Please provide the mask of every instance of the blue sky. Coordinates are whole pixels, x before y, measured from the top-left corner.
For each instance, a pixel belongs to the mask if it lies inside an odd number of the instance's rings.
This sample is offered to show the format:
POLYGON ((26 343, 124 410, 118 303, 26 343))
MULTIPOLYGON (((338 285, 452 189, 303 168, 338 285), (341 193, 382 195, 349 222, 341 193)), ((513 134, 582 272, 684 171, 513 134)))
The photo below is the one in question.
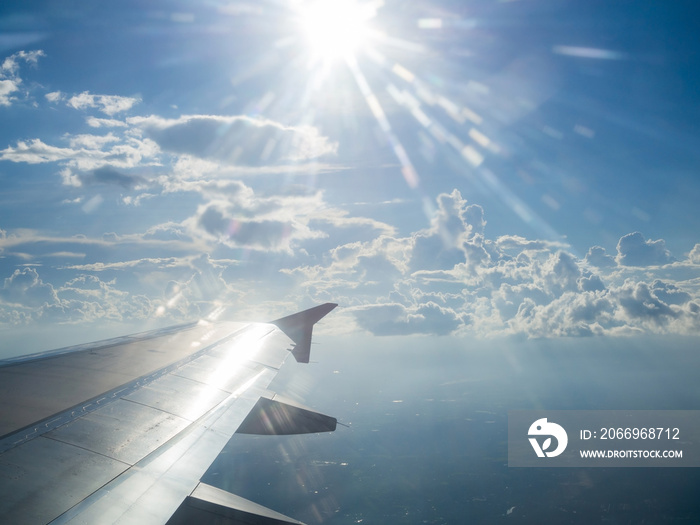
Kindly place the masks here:
POLYGON ((342 56, 328 56, 329 43, 308 38, 323 21, 308 23, 310 2, 127 2, 114 6, 94 3, 6 2, 0 9, 0 308, 3 354, 35 350, 213 315, 264 320, 327 300, 342 305, 322 329, 337 334, 559 337, 697 334, 700 327, 700 223, 698 46, 694 24, 697 9, 692 2, 591 4, 563 1, 387 2, 362 4, 363 39, 342 56))

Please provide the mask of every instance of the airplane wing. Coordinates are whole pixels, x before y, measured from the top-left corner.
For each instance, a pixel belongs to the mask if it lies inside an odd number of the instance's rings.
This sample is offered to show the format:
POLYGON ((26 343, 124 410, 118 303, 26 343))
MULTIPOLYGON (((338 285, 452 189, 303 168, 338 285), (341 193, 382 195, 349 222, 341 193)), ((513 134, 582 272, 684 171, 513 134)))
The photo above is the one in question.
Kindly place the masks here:
POLYGON ((327 303, 269 323, 196 323, 0 362, 0 522, 16 524, 99 524, 103 523, 164 524, 234 524, 241 523, 272 524, 301 522, 199 481, 234 433, 263 434, 289 434, 335 431, 336 419, 292 402, 266 389, 290 352, 300 362, 308 362, 312 325, 338 305, 327 303))

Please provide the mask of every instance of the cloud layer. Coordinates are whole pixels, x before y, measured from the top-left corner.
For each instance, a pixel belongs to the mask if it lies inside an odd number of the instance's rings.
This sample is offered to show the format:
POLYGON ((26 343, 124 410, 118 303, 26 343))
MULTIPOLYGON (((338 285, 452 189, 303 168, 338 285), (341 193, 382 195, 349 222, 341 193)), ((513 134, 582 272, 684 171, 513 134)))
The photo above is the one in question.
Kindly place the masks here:
POLYGON ((310 295, 346 302, 358 326, 377 335, 424 333, 436 335, 465 332, 483 335, 523 334, 532 337, 607 335, 639 333, 697 333, 700 326, 700 299, 697 280, 684 278, 689 268, 698 269, 693 255, 679 262, 666 250, 664 240, 648 241, 638 232, 623 236, 618 244, 616 257, 608 256, 602 247, 593 247, 583 259, 574 256, 565 244, 505 236, 490 240, 484 236, 485 225, 483 209, 467 204, 457 190, 438 197, 438 207, 430 228, 400 238, 384 236, 371 241, 336 247, 323 264, 287 270, 310 295), (653 278, 656 271, 666 277, 653 278), (677 279, 667 277, 675 272, 677 279))
MULTIPOLYGON (((564 242, 505 235, 489 238, 486 211, 477 204, 468 203, 458 189, 437 195, 428 226, 407 233, 404 225, 356 214, 328 201, 327 192, 316 185, 319 159, 334 158, 339 144, 311 125, 291 125, 265 118, 240 115, 186 115, 175 118, 134 114, 142 107, 140 99, 115 95, 53 91, 37 99, 55 111, 84 116, 83 128, 58 135, 20 139, 0 150, 0 161, 32 165, 57 183, 51 187, 61 194, 60 221, 42 231, 17 228, 0 234, 0 326, 46 322, 127 321, 160 318, 175 322, 192 319, 224 306, 239 312, 263 311, 267 317, 316 302, 333 301, 346 307, 330 323, 340 330, 362 330, 377 335, 437 335, 462 334, 549 337, 652 333, 697 334, 700 330, 700 243, 686 255, 673 256, 662 239, 646 239, 640 231, 623 235, 610 255, 602 246, 592 246, 582 258, 564 242), (71 228, 60 229, 65 216, 73 220, 71 228), (293 177, 301 172, 307 179, 303 184, 293 177), (275 174, 274 182, 266 184, 264 175, 275 174)), ((21 96, 20 66, 37 63, 43 51, 19 52, 5 59, 0 70, 0 106, 12 106, 21 96)))

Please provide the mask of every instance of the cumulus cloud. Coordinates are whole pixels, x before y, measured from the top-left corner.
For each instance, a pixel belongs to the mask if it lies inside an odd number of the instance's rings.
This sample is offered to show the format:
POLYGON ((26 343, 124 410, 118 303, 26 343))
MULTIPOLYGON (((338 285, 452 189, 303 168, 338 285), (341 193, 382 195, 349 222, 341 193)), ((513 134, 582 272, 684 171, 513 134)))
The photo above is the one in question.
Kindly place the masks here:
POLYGON ((700 265, 700 244, 695 244, 695 245, 688 255, 688 258, 691 263, 700 265))
POLYGON ((9 277, 5 278, 3 286, 0 290, 0 299, 5 303, 12 305, 17 305, 33 307, 47 305, 54 305, 59 303, 58 296, 52 285, 42 281, 35 268, 29 267, 30 268, 18 269, 9 277))
MULTIPOLYGON (((343 302, 356 327, 378 335, 475 333, 480 335, 509 334, 549 337, 631 333, 697 333, 700 328, 700 290, 692 278, 662 276, 660 267, 675 261, 662 240, 646 240, 639 231, 620 238, 614 258, 601 246, 592 246, 584 258, 575 257, 567 243, 509 235, 489 238, 484 208, 467 202, 458 190, 440 194, 435 200, 435 213, 423 229, 400 235, 393 226, 328 205, 321 191, 296 188, 261 193, 233 177, 245 171, 308 169, 303 163, 337 152, 337 144, 311 126, 289 126, 267 119, 242 116, 192 115, 171 119, 154 116, 113 117, 131 110, 140 101, 136 98, 84 93, 73 95, 55 91, 46 95, 46 101, 85 111, 87 133, 67 133, 53 146, 39 139, 22 140, 0 151, 0 159, 31 164, 58 163, 64 184, 75 187, 101 185, 142 194, 123 197, 121 202, 136 203, 152 194, 166 199, 178 192, 197 193, 187 219, 151 226, 141 234, 107 233, 102 238, 65 238, 35 233, 26 241, 0 231, 0 249, 22 251, 21 246, 61 244, 60 252, 85 254, 84 264, 63 267, 75 273, 66 283, 49 282, 34 268, 22 268, 5 277, 0 293, 0 321, 20 322, 41 317, 71 322, 82 319, 144 319, 156 315, 179 319, 205 314, 215 305, 237 302, 262 286, 249 282, 257 263, 274 252, 273 282, 287 282, 288 300, 343 302), (130 254, 101 261, 94 254, 117 249, 130 254), (250 266, 247 274, 232 254, 243 254, 250 266), (215 251, 220 259, 191 254, 215 251), (147 246, 155 248, 149 255, 139 252, 147 246)), ((0 69, 0 105, 10 105, 21 90, 20 63, 34 63, 43 53, 20 52, 5 60, 0 69)), ((700 262, 700 243, 682 264, 686 272, 700 262)), ((75 199, 88 207, 93 199, 75 199)))
POLYGON ((139 319, 149 317, 167 317, 174 321, 189 320, 206 316, 215 308, 235 301, 242 293, 223 278, 222 273, 237 262, 228 260, 212 260, 207 253, 195 256, 156 258, 146 258, 107 263, 93 263, 69 266, 64 268, 93 273, 93 275, 83 273, 60 288, 58 293, 62 301, 73 310, 76 304, 90 302, 92 311, 113 319, 120 309, 126 308, 124 315, 126 319, 139 319), (138 294, 130 293, 127 287, 117 288, 117 282, 127 281, 138 275, 138 294), (77 301, 72 307, 67 301, 77 301), (120 276, 109 280, 109 276, 120 276))
POLYGON ((606 268, 615 267, 616 263, 615 259, 611 256, 607 254, 605 249, 599 246, 594 246, 590 248, 585 257, 585 261, 589 264, 596 267, 601 268, 606 268))
POLYGON ((135 292, 119 287, 116 279, 105 280, 93 274, 81 273, 60 285, 54 285, 44 282, 35 268, 19 269, 5 279, 0 291, 0 324, 26 324, 40 320, 63 323, 88 323, 98 321, 110 321, 123 322, 148 320, 167 313, 172 320, 190 320, 207 314, 211 311, 214 297, 225 299, 229 290, 227 284, 220 279, 221 269, 212 264, 207 256, 179 261, 169 260, 133 261, 127 264, 102 268, 85 265, 80 270, 92 272, 141 268, 150 265, 154 271, 161 272, 170 265, 177 274, 188 276, 178 284, 177 297, 171 294, 174 281, 157 282, 158 290, 144 293, 140 290, 135 292))
POLYGON ((242 116, 192 115, 173 119, 167 119, 155 116, 129 118, 128 122, 139 127, 164 150, 175 153, 192 155, 199 158, 215 160, 226 164, 239 165, 257 165, 285 161, 305 161, 336 152, 338 144, 320 135, 317 129, 311 126, 286 126, 272 120, 242 116))
POLYGON ((286 244, 284 240, 291 235, 292 225, 280 221, 268 220, 256 220, 236 219, 228 215, 226 211, 214 205, 205 208, 198 218, 198 224, 208 233, 217 237, 226 237, 241 245, 251 245, 265 249, 269 248, 276 249, 286 244))
POLYGON ((617 292, 618 299, 622 309, 622 316, 632 320, 651 321, 657 325, 664 325, 671 319, 677 317, 677 312, 669 305, 660 299, 652 288, 647 283, 641 282, 626 282, 617 292))
POLYGON ((622 265, 640 267, 662 265, 670 263, 675 260, 665 245, 665 241, 661 239, 656 241, 646 240, 640 232, 635 232, 626 235, 621 238, 617 245, 617 262, 622 265))
POLYGON ((188 262, 188 276, 183 279, 167 281, 163 294, 164 302, 156 314, 161 315, 176 313, 182 318, 203 317, 211 313, 215 305, 232 304, 243 294, 224 279, 221 274, 229 267, 229 262, 214 261, 206 254, 191 258, 188 262))
MULTIPOLYGON (((0 295, 0 319, 10 323, 41 317, 72 322, 78 319, 137 319, 152 314, 181 320, 207 314, 213 307, 261 300, 284 289, 285 301, 335 301, 343 304, 351 327, 378 335, 523 334, 529 337, 571 337, 641 333, 697 334, 700 330, 700 291, 686 261, 674 280, 670 276, 671 264, 661 269, 656 265, 639 266, 613 265, 601 247, 594 247, 581 259, 560 244, 511 236, 489 239, 482 209, 469 204, 457 191, 444 194, 437 199, 436 214, 427 227, 402 237, 390 228, 375 228, 372 239, 333 244, 332 234, 340 228, 332 221, 345 219, 341 212, 325 222, 318 217, 326 212, 322 193, 293 192, 289 195, 258 195, 242 182, 209 181, 201 193, 207 197, 193 216, 180 223, 166 222, 139 235, 105 234, 100 249, 154 246, 156 255, 108 262, 91 261, 91 247, 98 239, 77 238, 61 241, 63 249, 81 245, 86 261, 62 268, 81 274, 62 285, 43 281, 35 268, 22 268, 5 279, 0 295), (190 255, 212 248, 224 253, 245 253, 246 260, 190 255), (303 247, 327 240, 330 246, 325 253, 307 253, 303 247), (259 279, 261 264, 268 264, 272 251, 276 262, 265 269, 265 279, 259 279), (432 242, 437 263, 428 260, 431 252, 421 243, 432 242), (180 249, 180 257, 162 255, 180 249)), ((22 244, 13 235, 0 233, 0 246, 17 250, 22 244)), ((666 259, 662 240, 650 242, 657 261, 666 259)), ((104 172, 105 182, 131 184, 113 173, 104 172)), ((626 240, 620 242, 623 254, 634 254, 626 240)), ((46 237, 33 236, 34 243, 57 242, 46 237)))
POLYGON ((375 235, 379 232, 394 232, 393 228, 382 222, 366 218, 349 216, 345 211, 328 205, 321 191, 313 190, 256 193, 251 187, 239 180, 214 180, 163 182, 165 192, 190 191, 199 193, 202 203, 197 206, 198 211, 180 224, 191 238, 200 239, 206 243, 260 251, 293 254, 303 252, 302 244, 326 239, 334 246, 332 236, 375 235))
POLYGON ((653 278, 654 267, 673 260, 663 240, 645 241, 640 234, 624 235, 618 244, 618 263, 600 247, 591 247, 584 259, 574 256, 563 243, 506 236, 488 239, 482 209, 468 204, 457 191, 438 196, 436 212, 429 227, 405 237, 383 235, 373 240, 345 244, 331 250, 323 263, 284 270, 311 296, 346 303, 358 327, 378 335, 470 332, 486 336, 497 334, 524 334, 530 337, 617 335, 642 332, 657 333, 697 333, 700 322, 698 289, 691 281, 653 278), (635 266, 644 264, 645 272, 641 275, 635 266))
POLYGON ((692 298, 691 294, 681 289, 674 284, 665 282, 660 280, 655 280, 651 286, 654 296, 668 305, 683 305, 689 302, 692 298))
POLYGON ((449 194, 441 194, 437 200, 438 208, 432 219, 430 228, 419 232, 413 237, 413 245, 411 267, 415 269, 428 269, 451 268, 465 260, 465 245, 473 245, 474 238, 483 232, 485 225, 482 208, 477 205, 468 205, 457 189, 449 194))
POLYGON ((234 199, 230 201, 214 201, 200 207, 195 217, 187 221, 188 226, 195 232, 199 232, 207 238, 233 246, 268 251, 281 251, 292 252, 292 243, 307 239, 316 238, 325 235, 319 231, 311 229, 308 225, 308 217, 303 210, 298 210, 290 206, 270 206, 271 202, 266 199, 250 199, 240 200, 234 199))
POLYGON ((510 328, 516 333, 525 333, 532 337, 584 336, 601 335, 606 332, 601 323, 609 324, 614 310, 613 304, 605 294, 587 292, 580 294, 569 292, 545 304, 538 304, 531 299, 526 299, 519 305, 516 315, 507 321, 510 328))
MULTIPOLYGON (((238 182, 232 179, 241 169, 259 173, 310 169, 297 162, 336 152, 336 144, 321 136, 315 128, 306 126, 290 127, 268 120, 237 117, 192 116, 169 120, 156 117, 136 117, 123 121, 90 117, 87 122, 93 129, 105 129, 104 133, 63 134, 62 144, 49 144, 38 138, 19 141, 0 150, 0 160, 30 164, 57 163, 63 167, 59 172, 64 185, 75 187, 98 183, 143 190, 154 187, 165 192, 196 192, 209 200, 228 192, 238 182), (169 175, 146 176, 156 166, 169 175), (268 144, 263 155, 258 148, 263 140, 268 144), (233 140, 234 136, 237 142, 230 147, 222 142, 233 140), (280 147, 273 150, 268 147, 273 142, 280 147), (297 165, 279 165, 283 160, 297 165), (235 160, 243 165, 230 165, 235 160)), ((345 217, 337 210, 332 210, 326 215, 328 221, 358 224, 364 219, 345 217)), ((91 95, 72 101, 79 107, 106 104, 105 99, 91 95)), ((129 204, 138 203, 150 195, 135 195, 124 201, 129 204)), ((378 223, 365 219, 366 226, 377 227, 378 223)))

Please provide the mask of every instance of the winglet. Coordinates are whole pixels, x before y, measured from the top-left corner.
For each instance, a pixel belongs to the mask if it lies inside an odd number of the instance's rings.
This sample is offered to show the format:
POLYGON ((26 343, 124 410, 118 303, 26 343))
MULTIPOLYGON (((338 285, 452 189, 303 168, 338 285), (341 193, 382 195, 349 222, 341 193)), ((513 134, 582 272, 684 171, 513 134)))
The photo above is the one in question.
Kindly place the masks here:
POLYGON ((311 340, 313 325, 335 308, 338 305, 334 303, 327 303, 281 318, 271 322, 286 334, 296 344, 292 352, 297 362, 305 363, 309 362, 311 340))

